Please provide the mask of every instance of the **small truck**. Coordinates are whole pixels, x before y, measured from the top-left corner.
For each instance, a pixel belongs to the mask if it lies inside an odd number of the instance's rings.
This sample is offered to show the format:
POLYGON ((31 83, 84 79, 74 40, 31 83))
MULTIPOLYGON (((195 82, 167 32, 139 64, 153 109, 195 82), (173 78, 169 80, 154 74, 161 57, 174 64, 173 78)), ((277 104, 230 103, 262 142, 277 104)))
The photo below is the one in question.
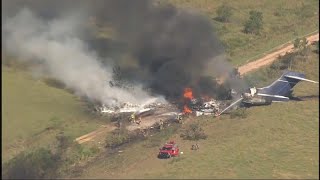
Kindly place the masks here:
POLYGON ((173 141, 171 141, 167 143, 161 148, 159 150, 158 158, 163 159, 163 158, 167 158, 179 156, 179 152, 180 153, 178 145, 173 141))

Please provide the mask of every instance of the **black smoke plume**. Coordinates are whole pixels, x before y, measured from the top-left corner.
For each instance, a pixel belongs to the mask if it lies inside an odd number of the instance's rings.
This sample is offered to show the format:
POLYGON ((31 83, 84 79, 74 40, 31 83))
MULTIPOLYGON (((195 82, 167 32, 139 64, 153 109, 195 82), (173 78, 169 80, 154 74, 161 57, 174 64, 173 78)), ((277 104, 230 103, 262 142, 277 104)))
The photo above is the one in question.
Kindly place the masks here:
POLYGON ((98 18, 103 23, 109 24, 116 29, 118 39, 126 44, 127 50, 132 56, 138 66, 134 67, 126 66, 120 66, 120 68, 131 80, 143 82, 147 87, 151 87, 156 93, 164 94, 168 97, 176 97, 181 95, 185 87, 199 87, 199 82, 202 78, 204 69, 208 62, 213 60, 216 56, 223 53, 223 48, 214 32, 213 26, 207 18, 195 12, 178 9, 168 4, 164 5, 155 4, 155 1, 141 0, 134 1, 130 0, 126 1, 121 0, 119 1, 94 1, 93 6, 98 18))
POLYGON ((36 14, 46 19, 53 19, 59 17, 63 17, 74 12, 81 12, 82 16, 87 18, 86 21, 93 17, 98 23, 111 28, 116 32, 114 40, 96 38, 94 34, 85 27, 79 30, 81 39, 86 42, 91 50, 97 51, 100 56, 110 57, 112 53, 112 58, 101 58, 104 65, 116 67, 121 72, 122 78, 134 83, 142 84, 146 88, 151 89, 154 93, 164 95, 168 98, 175 98, 181 96, 184 88, 189 87, 194 88, 196 92, 203 93, 210 95, 228 91, 228 89, 217 84, 215 80, 210 81, 204 72, 210 61, 212 74, 218 76, 223 73, 232 71, 232 67, 216 56, 223 55, 224 50, 215 34, 210 20, 198 13, 191 10, 179 9, 173 6, 160 1, 140 0, 82 0, 78 1, 68 0, 12 0, 6 1, 6 7, 3 14, 8 15, 12 14, 20 7, 27 7, 36 14), (123 58, 120 54, 128 54, 129 58, 123 58))

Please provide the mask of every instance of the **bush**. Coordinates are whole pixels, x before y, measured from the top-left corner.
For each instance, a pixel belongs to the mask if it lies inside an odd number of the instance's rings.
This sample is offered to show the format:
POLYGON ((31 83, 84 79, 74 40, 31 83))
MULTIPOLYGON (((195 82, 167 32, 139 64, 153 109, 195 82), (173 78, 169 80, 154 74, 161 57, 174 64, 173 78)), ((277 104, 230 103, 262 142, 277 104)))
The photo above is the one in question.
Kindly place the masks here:
POLYGON ((224 5, 219 6, 217 10, 217 16, 218 14, 217 20, 221 22, 229 22, 231 15, 232 17, 232 12, 231 7, 228 6, 228 5, 222 4, 224 5))
POLYGON ((79 160, 77 161, 82 160, 84 160, 90 157, 99 152, 99 149, 98 148, 94 146, 89 148, 80 144, 76 144, 75 147, 75 152, 72 156, 72 161, 79 160))
POLYGON ((129 131, 124 128, 120 128, 112 132, 111 136, 108 136, 106 139, 106 147, 109 147, 114 148, 124 144, 130 142, 130 135, 129 131))
POLYGON ((67 148, 71 146, 73 142, 72 143, 72 138, 69 136, 64 135, 64 132, 63 131, 61 132, 56 136, 57 144, 57 155, 61 158, 65 153, 67 149, 67 148))
POLYGON ((303 56, 305 56, 309 53, 307 52, 311 49, 307 46, 308 42, 307 40, 304 36, 304 38, 299 38, 295 39, 294 43, 292 44, 294 44, 294 48, 299 52, 297 53, 303 56))
POLYGON ((57 167, 58 169, 57 161, 57 157, 50 150, 42 148, 41 148, 33 152, 27 153, 23 152, 18 155, 12 159, 7 163, 4 165, 3 178, 7 179, 29 179, 48 178, 52 178, 56 177, 57 167))
POLYGON ((181 138, 188 140, 193 140, 206 139, 207 137, 207 136, 204 132, 202 128, 196 123, 192 123, 194 124, 190 124, 186 129, 184 129, 180 135, 181 138))
POLYGON ((247 22, 245 23, 244 32, 247 33, 260 34, 260 32, 263 28, 263 17, 262 12, 256 11, 251 11, 249 12, 250 16, 247 22))
POLYGON ((245 109, 243 108, 239 108, 241 109, 238 109, 234 111, 230 114, 230 118, 233 118, 231 119, 236 118, 246 118, 247 117, 247 113, 245 109))

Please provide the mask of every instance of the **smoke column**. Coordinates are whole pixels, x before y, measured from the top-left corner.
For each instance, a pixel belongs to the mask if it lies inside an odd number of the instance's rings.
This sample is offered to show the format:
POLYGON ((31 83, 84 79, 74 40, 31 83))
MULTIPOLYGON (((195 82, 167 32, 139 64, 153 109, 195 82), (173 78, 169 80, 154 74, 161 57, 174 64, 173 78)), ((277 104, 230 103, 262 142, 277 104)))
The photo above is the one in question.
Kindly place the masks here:
POLYGON ((96 54, 88 49, 85 43, 77 37, 77 29, 81 27, 81 15, 76 15, 65 17, 61 19, 44 20, 35 16, 32 12, 27 9, 23 9, 14 17, 5 19, 2 33, 4 38, 3 43, 6 52, 18 56, 19 60, 32 61, 36 60, 40 63, 42 68, 48 75, 61 81, 69 88, 75 91, 77 95, 89 97, 89 99, 99 101, 108 105, 117 105, 118 101, 123 102, 129 101, 133 103, 141 103, 150 97, 147 93, 143 92, 140 87, 135 87, 135 91, 129 92, 115 87, 111 88, 108 83, 112 77, 112 69, 102 66, 96 54))
MULTIPOLYGON (((159 1, 139 0, 80 0, 76 2, 71 0, 44 0, 40 1, 34 0, 10 0, 5 2, 4 14, 6 18, 3 30, 5 51, 21 56, 21 59, 36 59, 42 62, 43 66, 51 76, 63 82, 70 88, 74 89, 78 94, 85 95, 92 99, 102 101, 108 104, 112 103, 112 97, 121 100, 136 102, 142 99, 149 99, 149 95, 143 91, 140 86, 136 87, 134 92, 129 92, 123 89, 107 87, 107 82, 112 79, 112 66, 116 65, 120 67, 123 78, 150 89, 156 94, 164 95, 166 97, 177 97, 182 95, 184 87, 197 87, 200 91, 205 88, 211 90, 212 86, 202 87, 198 82, 206 75, 220 76, 232 71, 232 66, 227 63, 223 55, 224 49, 215 34, 214 29, 209 19, 191 10, 179 9, 167 4, 158 4, 159 1), (116 45, 106 43, 106 38, 97 44, 91 43, 98 39, 89 33, 85 25, 91 17, 95 17, 98 23, 113 29, 115 33, 114 41, 121 45, 121 49, 116 45), (132 58, 102 58, 97 55, 104 54, 109 57, 105 52, 110 52, 121 55, 126 54, 132 58), (28 7, 31 12, 26 9, 22 12, 15 14, 24 6, 28 7)), ((239 80, 230 80, 232 88, 243 87, 244 83, 239 80)), ((215 88, 212 93, 220 89, 215 88)))
MULTIPOLYGON (((224 52, 224 50, 214 31, 214 29, 209 19, 200 14, 190 10, 183 9, 179 9, 167 4, 156 4, 155 1, 143 0, 128 0, 112 1, 94 0, 90 2, 92 9, 96 14, 98 21, 109 24, 116 30, 118 39, 122 42, 126 43, 127 50, 133 57, 130 61, 134 60, 138 66, 134 67, 128 67, 126 62, 120 65, 122 69, 128 78, 141 81, 156 92, 162 94, 175 97, 182 94, 184 87, 199 87, 198 82, 202 77, 209 64, 210 64, 209 74, 217 76, 224 75, 232 71, 232 66, 226 62, 226 58, 221 58, 224 52)), ((234 88, 244 83, 233 81, 233 84, 237 84, 234 88)))

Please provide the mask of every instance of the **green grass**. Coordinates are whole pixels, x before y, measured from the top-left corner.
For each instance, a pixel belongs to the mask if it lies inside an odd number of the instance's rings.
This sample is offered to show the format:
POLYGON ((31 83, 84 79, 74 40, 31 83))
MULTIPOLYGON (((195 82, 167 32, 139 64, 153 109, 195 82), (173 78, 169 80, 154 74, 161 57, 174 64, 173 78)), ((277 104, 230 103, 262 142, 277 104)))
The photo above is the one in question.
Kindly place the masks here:
MULTIPOLYGON (((206 117, 194 118, 193 122, 199 120, 208 136, 206 140, 199 141, 200 151, 190 151, 192 141, 183 140, 179 137, 180 133, 164 132, 146 141, 133 144, 124 149, 122 154, 99 156, 97 161, 88 167, 81 177, 100 178, 242 178, 319 178, 319 121, 319 99, 312 99, 307 101, 291 102, 278 104, 274 103, 270 106, 254 107, 247 110, 248 117, 241 119, 231 119, 227 114, 217 119, 206 117), (178 158, 167 160, 158 160, 156 156, 160 145, 170 139, 174 139, 180 144, 181 150, 185 153, 178 158)), ((83 102, 65 90, 51 87, 42 81, 33 79, 30 73, 14 68, 2 67, 2 120, 2 162, 6 161, 22 151, 28 150, 41 146, 52 146, 55 142, 54 136, 60 131, 64 131, 66 135, 74 138, 96 129, 102 122, 86 112, 83 102), (55 127, 54 131, 43 131, 49 126, 55 127)), ((227 1, 232 8, 234 13, 229 23, 221 23, 212 19, 216 16, 216 9, 226 1, 216 0, 166 0, 179 7, 191 8, 202 11, 216 27, 216 32, 226 47, 226 52, 228 57, 234 65, 240 65, 283 43, 319 29, 319 0, 285 0, 273 1, 265 0, 227 1), (244 22, 247 21, 249 10, 257 10, 263 12, 264 20, 264 29, 261 35, 247 35, 242 32, 244 22), (282 15, 276 17, 275 12, 282 15)), ((307 61, 301 61, 294 65, 293 69, 306 73, 307 78, 319 81, 319 55, 312 53, 307 61)), ((318 85, 302 83, 295 87, 295 95, 301 96, 308 95, 319 95, 318 85)), ((102 38, 109 38, 108 33, 104 30, 97 32, 102 38)), ((262 71, 252 72, 253 76, 262 77, 262 71)), ((259 85, 265 85, 275 79, 266 79, 259 85)))
MULTIPOLYGON (((191 146, 194 142, 186 140, 180 139, 180 132, 175 133, 169 137, 160 137, 156 144, 160 145, 159 140, 163 143, 172 139, 176 140, 184 154, 178 158, 166 160, 157 160, 158 146, 146 146, 146 142, 140 142, 124 149, 122 153, 102 158, 88 167, 85 172, 81 177, 88 178, 179 178, 189 178, 193 179, 204 178, 223 178, 232 179, 270 178, 291 179, 297 178, 304 179, 312 179, 319 178, 319 99, 315 98, 304 101, 292 101, 285 103, 274 103, 269 106, 252 107, 246 110, 247 118, 230 118, 230 115, 224 115, 217 118, 204 116, 192 119, 199 122, 209 137, 205 140, 199 140, 200 151, 190 151, 191 146)), ((307 61, 298 61, 293 65, 292 70, 306 73, 307 78, 315 80, 319 80, 319 55, 311 52, 307 61)), ((296 96, 312 95, 319 96, 319 85, 302 82, 296 86, 294 91, 296 96)), ((255 71, 252 75, 258 75, 264 71, 255 71)), ((268 81, 264 81, 263 84, 268 84, 268 81)))
POLYGON ((11 158, 18 153, 24 150, 29 150, 36 147, 49 145, 52 146, 55 142, 54 136, 61 131, 64 131, 65 135, 74 138, 96 129, 102 122, 90 115, 85 110, 85 104, 78 99, 77 97, 62 89, 51 87, 42 81, 34 79, 31 74, 18 68, 11 68, 4 66, 2 68, 2 111, 2 162, 3 162, 11 158), (54 127, 53 131, 44 131, 48 127, 54 127))
POLYGON ((319 30, 319 1, 315 0, 280 0, 276 1, 262 0, 258 1, 252 0, 246 0, 242 1, 232 0, 227 1, 221 0, 168 0, 166 1, 179 7, 200 10, 205 16, 209 18, 216 29, 216 32, 226 48, 226 52, 232 64, 238 66, 262 56, 264 52, 269 51, 277 46, 293 40, 298 37, 319 30), (244 26, 243 25, 249 17, 249 13, 252 9, 263 12, 264 29, 261 35, 249 35, 242 32, 244 26), (219 6, 226 3, 233 9, 233 14, 229 23, 223 23, 213 20, 217 16, 216 11, 219 6), (275 15, 279 11, 280 16, 275 15))

